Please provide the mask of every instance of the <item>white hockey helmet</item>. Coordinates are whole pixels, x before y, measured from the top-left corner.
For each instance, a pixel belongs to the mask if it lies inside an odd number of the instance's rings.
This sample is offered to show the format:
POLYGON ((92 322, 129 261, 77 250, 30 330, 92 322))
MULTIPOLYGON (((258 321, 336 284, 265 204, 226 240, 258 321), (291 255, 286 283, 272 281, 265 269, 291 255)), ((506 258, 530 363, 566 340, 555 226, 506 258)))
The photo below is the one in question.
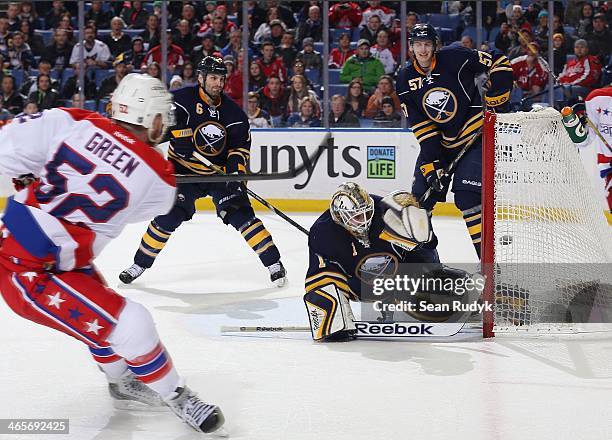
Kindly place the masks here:
POLYGON ((146 74, 131 73, 125 76, 114 91, 111 98, 111 115, 112 119, 147 128, 150 141, 156 143, 161 139, 167 128, 175 124, 174 108, 172 97, 163 83, 158 79, 146 74), (151 131, 154 119, 159 113, 162 117, 163 126, 162 135, 156 139, 151 139, 151 131))
POLYGON ((334 222, 342 226, 347 230, 358 238, 364 245, 369 245, 369 240, 368 235, 374 212, 374 201, 367 191, 356 183, 350 182, 341 184, 332 196, 330 207, 330 213, 334 222))

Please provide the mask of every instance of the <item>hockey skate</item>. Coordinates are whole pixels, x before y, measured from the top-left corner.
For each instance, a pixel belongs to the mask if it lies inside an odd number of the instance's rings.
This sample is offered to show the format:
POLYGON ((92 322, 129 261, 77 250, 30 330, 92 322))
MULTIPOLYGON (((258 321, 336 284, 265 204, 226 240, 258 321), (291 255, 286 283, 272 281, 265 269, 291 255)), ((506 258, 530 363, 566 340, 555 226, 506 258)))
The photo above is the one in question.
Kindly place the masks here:
POLYGON ((287 283, 286 271, 282 263, 279 261, 267 267, 270 272, 270 277, 271 281, 278 287, 282 287, 287 283))
POLYGON ((132 282, 137 278, 143 274, 146 269, 142 267, 135 263, 128 268, 120 273, 119 278, 123 283, 128 284, 132 282))
POLYGON ((140 381, 128 370, 124 375, 116 379, 109 379, 109 392, 113 400, 114 407, 118 409, 144 411, 166 411, 168 407, 157 393, 140 381))
POLYGON ((198 432, 209 433, 215 432, 215 435, 221 436, 225 435, 224 430, 219 431, 225 420, 222 412, 220 408, 214 405, 205 403, 200 400, 197 395, 187 387, 183 386, 178 388, 165 399, 166 403, 175 414, 183 421, 198 432))

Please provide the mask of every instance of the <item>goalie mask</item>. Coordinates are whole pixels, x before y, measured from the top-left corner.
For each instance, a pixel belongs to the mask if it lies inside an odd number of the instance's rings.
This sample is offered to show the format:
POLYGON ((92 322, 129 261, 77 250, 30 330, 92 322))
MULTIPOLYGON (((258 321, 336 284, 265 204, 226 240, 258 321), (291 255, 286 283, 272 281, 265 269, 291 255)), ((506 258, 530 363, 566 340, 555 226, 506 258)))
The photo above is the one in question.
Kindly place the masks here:
POLYGON ((369 247, 369 238, 368 236, 374 212, 374 201, 366 191, 356 183, 353 182, 341 184, 331 198, 330 212, 333 220, 355 236, 364 246, 369 247))

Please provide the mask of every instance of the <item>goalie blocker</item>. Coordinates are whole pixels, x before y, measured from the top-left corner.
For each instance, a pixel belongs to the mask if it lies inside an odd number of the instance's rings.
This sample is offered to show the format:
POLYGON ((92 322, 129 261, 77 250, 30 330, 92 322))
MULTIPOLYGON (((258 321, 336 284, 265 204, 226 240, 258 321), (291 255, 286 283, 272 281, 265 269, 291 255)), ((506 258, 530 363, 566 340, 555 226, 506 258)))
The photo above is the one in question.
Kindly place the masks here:
MULTIPOLYGON (((304 297, 313 339, 320 341, 343 341, 353 339, 357 333, 363 337, 365 329, 357 328, 349 301, 372 301, 364 297, 362 286, 372 286, 375 279, 394 276, 400 272, 400 264, 409 264, 421 268, 421 275, 467 279, 473 277, 468 272, 443 266, 434 247, 422 245, 431 241, 432 234, 429 219, 425 210, 421 208, 413 195, 406 191, 396 191, 383 198, 369 194, 356 183, 346 183, 341 185, 332 197, 330 208, 321 215, 312 226, 309 237, 309 268, 306 276, 304 297)), ((437 321, 457 321, 457 314, 451 313, 440 316, 435 313, 421 313, 414 318, 437 321)), ((454 293, 425 291, 415 295, 415 299, 427 301, 436 296, 454 297, 454 293)), ((392 291, 390 296, 380 298, 391 304, 395 299, 392 291)), ((460 318, 467 317, 463 312, 460 318)))

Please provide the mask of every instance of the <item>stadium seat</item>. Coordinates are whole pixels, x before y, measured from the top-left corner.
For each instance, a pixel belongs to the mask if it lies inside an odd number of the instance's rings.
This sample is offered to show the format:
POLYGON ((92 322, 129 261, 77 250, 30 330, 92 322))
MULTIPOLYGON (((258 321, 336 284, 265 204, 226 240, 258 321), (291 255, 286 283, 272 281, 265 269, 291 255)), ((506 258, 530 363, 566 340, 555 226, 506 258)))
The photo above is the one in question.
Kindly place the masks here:
POLYGON ((65 84, 66 81, 75 74, 75 72, 73 68, 65 68, 62 72, 61 84, 65 84))
POLYGON ((124 32, 131 38, 133 38, 141 34, 144 30, 145 29, 124 29, 124 32))
POLYGON ((454 29, 444 27, 440 28, 437 27, 436 29, 442 41, 445 45, 455 40, 456 36, 456 30, 454 29))
POLYGON ((150 14, 152 14, 154 10, 152 2, 142 2, 143 9, 144 9, 150 14))
POLYGON ((20 87, 23 81, 24 75, 24 71, 21 69, 15 69, 11 71, 11 74, 15 80, 16 85, 16 89, 20 87))
POLYGON ((570 61, 570 60, 574 60, 576 59, 576 55, 574 54, 567 54, 566 57, 566 63, 570 61))
POLYGON ((334 29, 330 29, 330 43, 337 43, 340 37, 343 33, 348 33, 350 38, 352 35, 352 30, 349 28, 336 28, 334 29))
POLYGON ((359 118, 360 128, 371 128, 374 126, 374 122, 373 119, 361 118, 359 118))
MULTIPOLYGON (((97 31, 97 38, 100 39, 109 35, 110 35, 111 31, 110 29, 101 29, 97 31)), ((124 31, 127 35, 127 30, 125 30, 124 31)))
POLYGON ((323 53, 324 43, 322 42, 315 42, 314 45, 314 50, 322 54, 323 53))
POLYGON ((458 28, 460 24, 460 14, 439 14, 433 13, 431 14, 427 14, 426 22, 430 24, 435 27, 450 28, 454 30, 458 28))
POLYGON ((341 69, 329 69, 329 83, 331 84, 335 84, 340 83, 340 78, 339 80, 341 69))
POLYGON ((494 27, 488 32, 487 38, 486 36, 486 41, 490 42, 490 43, 494 44, 496 38, 500 31, 500 27, 498 26, 494 27))
POLYGON ((109 101, 108 99, 101 99, 98 104, 97 107, 97 112, 103 114, 105 114, 106 110, 106 107, 109 101))
POLYGON ((462 37, 468 35, 466 36, 470 36, 475 43, 477 39, 477 32, 476 27, 472 26, 467 26, 463 31, 461 35, 462 37))
POLYGON ((42 30, 36 29, 35 31, 34 29, 34 34, 40 36, 43 40, 44 46, 48 46, 53 43, 52 42, 53 38, 53 31, 51 30, 42 30))
POLYGON ((321 82, 321 78, 319 70, 315 69, 305 69, 305 75, 308 80, 313 84, 320 84, 321 82))
POLYGON ((351 41, 357 42, 360 38, 360 28, 358 27, 356 27, 352 29, 352 36, 351 41))
POLYGON ((94 100, 86 100, 84 103, 84 109, 92 111, 96 111, 96 101, 94 100))
POLYGON ((329 87, 329 95, 330 97, 337 94, 344 96, 346 96, 348 88, 348 84, 330 84, 329 87))
POLYGON ((566 35, 566 39, 568 36, 572 36, 574 35, 576 31, 575 27, 567 25, 564 25, 563 27, 566 35))
POLYGON ((115 70, 111 69, 107 69, 109 70, 103 69, 99 69, 95 71, 95 78, 96 88, 100 88, 102 81, 106 78, 113 75, 115 70))

